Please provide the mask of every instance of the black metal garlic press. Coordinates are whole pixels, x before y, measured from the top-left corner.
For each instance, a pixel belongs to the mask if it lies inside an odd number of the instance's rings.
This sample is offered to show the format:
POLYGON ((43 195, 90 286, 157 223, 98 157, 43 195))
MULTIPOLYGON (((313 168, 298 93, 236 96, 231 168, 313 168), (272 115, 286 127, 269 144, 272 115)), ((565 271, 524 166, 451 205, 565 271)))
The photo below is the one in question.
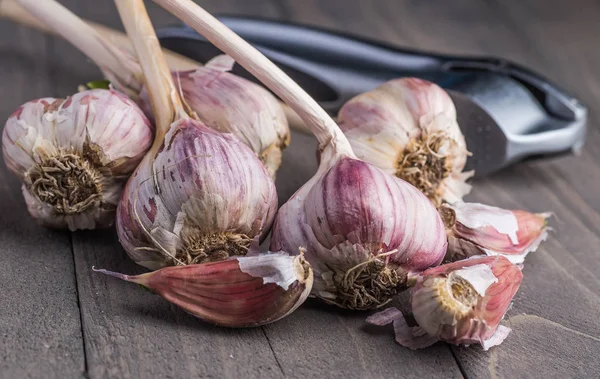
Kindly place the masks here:
MULTIPOLYGON (((473 153, 467 163, 467 169, 475 169, 476 175, 486 175, 527 157, 575 151, 583 147, 588 109, 576 99, 541 76, 519 65, 497 58, 446 56, 399 48, 380 43, 312 27, 244 17, 218 17, 222 22, 268 57, 302 86, 326 110, 334 116, 345 102, 357 94, 370 90, 386 80, 409 76, 422 78, 436 83, 448 91, 457 108, 459 124, 466 138, 468 149, 473 153)), ((221 52, 191 28, 179 25, 156 30, 162 46, 204 63, 221 52)), ((259 81, 237 64, 232 72, 255 81, 259 81)))

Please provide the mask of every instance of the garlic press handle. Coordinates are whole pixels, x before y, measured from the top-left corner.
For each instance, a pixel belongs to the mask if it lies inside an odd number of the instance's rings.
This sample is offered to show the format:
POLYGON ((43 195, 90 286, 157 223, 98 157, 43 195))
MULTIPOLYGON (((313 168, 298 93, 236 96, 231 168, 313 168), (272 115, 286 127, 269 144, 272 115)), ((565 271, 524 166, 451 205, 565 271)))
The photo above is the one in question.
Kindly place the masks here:
POLYGON ((502 76, 516 81, 528 88, 550 115, 575 121, 579 120, 573 109, 579 104, 577 100, 546 78, 521 65, 496 57, 477 57, 445 55, 398 47, 338 32, 334 32, 318 28, 262 19, 241 17, 221 17, 220 20, 242 37, 255 45, 267 50, 267 56, 290 66, 328 84, 337 92, 344 102, 358 93, 365 92, 384 81, 405 76, 414 76, 434 82, 446 89, 452 89, 455 83, 465 73, 487 73, 502 76))
POLYGON ((562 153, 573 152, 578 153, 584 145, 586 130, 586 108, 581 108, 576 120, 571 122, 566 126, 552 130, 548 130, 531 134, 511 135, 508 136, 507 153, 507 164, 520 160, 526 157, 540 155, 562 153))

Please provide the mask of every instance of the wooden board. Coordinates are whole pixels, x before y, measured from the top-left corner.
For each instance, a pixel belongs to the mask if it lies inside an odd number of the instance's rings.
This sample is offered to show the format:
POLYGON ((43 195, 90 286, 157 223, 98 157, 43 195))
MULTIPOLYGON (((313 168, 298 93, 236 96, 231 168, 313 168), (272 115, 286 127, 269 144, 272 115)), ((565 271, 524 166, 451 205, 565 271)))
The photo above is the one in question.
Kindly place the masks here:
MULTIPOLYGON (((10 306, 0 309, 0 324, 6 337, 0 347, 0 377, 50 376, 129 377, 375 377, 600 377, 600 365, 596 357, 600 347, 600 290, 598 248, 600 244, 600 192, 594 189, 600 182, 600 152, 593 147, 600 139, 595 111, 599 109, 600 55, 595 48, 600 7, 594 0, 561 1, 473 2, 468 0, 415 2, 411 1, 287 0, 206 0, 201 3, 213 12, 258 16, 310 23, 406 46, 449 53, 498 55, 534 67, 583 99, 591 113, 589 141, 581 156, 523 163, 488 178, 475 181, 475 189, 469 199, 505 207, 554 212, 553 233, 540 250, 530 258, 524 272, 525 279, 505 322, 514 330, 504 344, 485 353, 479 347, 453 348, 441 343, 417 352, 396 345, 390 329, 366 327, 364 321, 366 314, 340 311, 311 300, 288 318, 267 327, 248 330, 230 330, 206 325, 138 287, 93 273, 92 265, 133 274, 144 271, 128 260, 112 231, 67 233, 46 231, 36 226, 25 213, 17 182, 0 168, 0 240, 7 250, 7 263, 1 268, 2 302, 10 306), (51 262, 39 255, 54 250, 51 262)), ((0 114, 5 118, 19 104, 41 94, 66 96, 79 84, 99 77, 99 71, 67 43, 3 23, 0 27, 0 47, 4 48, 0 61, 0 78, 11 91, 0 92, 0 114), (18 34, 18 38, 5 39, 5 31, 18 34)), ((282 203, 316 170, 314 139, 295 133, 276 182, 282 203)), ((111 1, 103 4, 90 0, 62 0, 65 5, 85 17, 120 29, 120 22, 111 1)), ((173 24, 176 20, 149 2, 148 7, 156 25, 173 24)))
MULTIPOLYGON (((37 225, 28 215, 17 178, 7 170, 2 157, 0 157, 0 254, 2 259, 0 274, 0 378, 25 378, 34 377, 59 378, 80 376, 85 372, 80 316, 69 233, 47 230, 37 225)), ((3 22, 0 26, 0 82, 2 86, 0 93, 0 119, 5 120, 23 103, 38 97, 51 96, 51 85, 47 69, 47 50, 45 37, 24 28, 3 22)))

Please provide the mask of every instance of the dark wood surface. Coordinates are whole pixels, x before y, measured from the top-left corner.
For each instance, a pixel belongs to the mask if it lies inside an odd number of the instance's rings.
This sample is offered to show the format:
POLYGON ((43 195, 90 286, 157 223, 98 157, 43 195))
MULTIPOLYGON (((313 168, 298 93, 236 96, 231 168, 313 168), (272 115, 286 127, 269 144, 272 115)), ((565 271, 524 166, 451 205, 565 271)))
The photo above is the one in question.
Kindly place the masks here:
MULTIPOLYGON (((233 330, 206 325, 139 287, 91 272, 92 265, 135 274, 143 270, 127 260, 113 230, 71 233, 50 231, 37 226, 27 215, 17 180, 0 164, 0 353, 0 378, 49 377, 131 378, 221 377, 232 378, 327 377, 343 378, 482 377, 563 377, 600 378, 600 190, 600 149, 600 131, 596 115, 600 107, 600 51, 598 47, 600 4, 596 0, 446 1, 371 0, 204 0, 200 2, 212 12, 260 16, 317 25, 408 46, 448 53, 497 55, 528 65, 564 86, 590 107, 589 139, 581 155, 518 164, 488 178, 477 180, 470 200, 511 208, 554 212, 552 236, 529 259, 524 271, 525 279, 505 322, 514 330, 504 344, 485 353, 478 347, 453 347, 440 343, 421 351, 407 350, 394 343, 391 330, 365 327, 365 314, 340 311, 311 300, 285 320, 259 329, 233 330)), ((0 119, 6 119, 19 104, 40 96, 65 96, 74 92, 78 84, 100 77, 98 70, 67 43, 0 20, 0 119)), ((315 172, 314 139, 294 133, 291 148, 287 149, 277 183, 282 202, 315 172)), ((120 29, 119 19, 111 1, 65 0, 61 1, 82 16, 120 29)), ((153 4, 147 4, 157 27, 176 21, 153 4)))

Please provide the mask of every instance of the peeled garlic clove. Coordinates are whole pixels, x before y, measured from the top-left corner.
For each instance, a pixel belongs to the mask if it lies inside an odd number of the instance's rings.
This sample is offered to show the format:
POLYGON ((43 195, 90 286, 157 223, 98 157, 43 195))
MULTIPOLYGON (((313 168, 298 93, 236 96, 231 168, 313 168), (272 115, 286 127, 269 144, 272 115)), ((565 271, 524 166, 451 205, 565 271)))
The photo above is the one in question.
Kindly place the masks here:
POLYGON ((475 255, 503 255, 515 264, 523 263, 526 256, 531 252, 536 250, 541 242, 546 239, 548 230, 547 219, 551 213, 542 213, 536 214, 520 210, 508 210, 477 203, 465 203, 459 202, 451 205, 445 204, 439 209, 447 226, 449 243, 446 261, 452 261, 475 255))
MULTIPOLYGON (((225 133, 231 133, 254 151, 266 168, 273 178, 281 163, 282 150, 289 145, 290 139, 289 126, 282 107, 272 94, 257 84, 228 72, 236 62, 227 55, 221 55, 208 62, 205 66, 192 71, 174 72, 173 79, 184 100, 200 121, 210 128, 225 133)), ((149 116, 152 113, 147 94, 144 90, 140 99, 141 106, 149 116)))
POLYGON ((16 110, 6 122, 2 139, 3 153, 7 167, 21 179, 23 192, 30 214, 42 224, 50 227, 75 229, 90 229, 112 225, 120 193, 128 176, 139 163, 150 146, 152 139, 152 127, 143 113, 134 103, 121 93, 111 90, 97 89, 78 93, 66 99, 44 98, 27 102, 16 110))
POLYGON ((456 110, 451 99, 445 91, 435 84, 424 80, 413 78, 403 78, 386 82, 373 90, 359 95, 350 100, 340 109, 338 117, 339 124, 349 140, 356 155, 361 159, 371 163, 388 173, 400 177, 418 188, 438 206, 444 201, 451 202, 458 201, 471 190, 466 181, 473 173, 463 171, 468 154, 466 143, 456 120, 456 110))
POLYGON ((172 125, 166 136, 161 149, 154 157, 148 156, 140 165, 129 181, 120 201, 117 217, 117 229, 120 241, 128 254, 135 262, 150 269, 156 269, 175 264, 192 264, 225 259, 230 256, 245 255, 253 241, 260 242, 270 230, 277 208, 277 196, 274 184, 264 167, 249 148, 230 135, 220 133, 190 119, 181 119, 172 125))
MULTIPOLYGON (((319 173, 299 190, 279 211, 273 231, 271 242, 271 250, 295 251, 299 245, 306 249, 305 257, 310 263, 315 273, 313 295, 338 306, 353 309, 370 309, 379 307, 389 302, 399 289, 404 288, 407 274, 414 272, 419 272, 440 263, 446 252, 446 238, 443 224, 434 206, 421 192, 406 182, 385 173, 374 166, 356 159, 341 157, 329 168, 319 173)), ((331 157, 321 156, 326 162, 331 157)))
POLYGON ((378 325, 393 322, 397 339, 400 344, 414 349, 427 346, 437 339, 457 345, 479 343, 486 350, 501 343, 511 330, 500 323, 520 285, 523 277, 520 268, 501 256, 496 257, 478 257, 439 266, 425 271, 416 278, 416 284, 411 291, 411 305, 414 318, 419 326, 408 326, 401 312, 386 310, 371 317, 366 321, 378 325))
POLYGON ((98 271, 131 282, 143 285, 168 301, 180 307, 187 312, 206 321, 222 326, 235 327, 248 327, 264 325, 274 322, 290 314, 302 304, 309 295, 313 280, 313 274, 310 267, 301 255, 294 257, 282 254, 267 254, 250 257, 240 257, 218 262, 169 267, 157 271, 135 276, 130 276, 103 270, 98 271))

